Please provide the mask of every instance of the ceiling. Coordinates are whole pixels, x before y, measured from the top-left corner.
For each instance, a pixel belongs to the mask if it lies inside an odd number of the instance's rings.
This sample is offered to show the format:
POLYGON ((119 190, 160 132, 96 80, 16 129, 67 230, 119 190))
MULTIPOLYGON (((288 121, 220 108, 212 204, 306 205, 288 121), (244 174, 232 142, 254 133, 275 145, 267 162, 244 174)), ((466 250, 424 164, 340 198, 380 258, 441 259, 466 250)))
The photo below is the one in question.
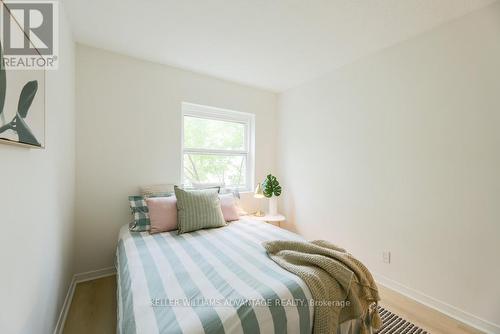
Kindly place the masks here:
POLYGON ((491 3, 496 0, 141 0, 65 0, 64 4, 77 41, 89 45, 234 81, 279 92, 295 86, 355 60, 432 28, 438 25, 491 3))

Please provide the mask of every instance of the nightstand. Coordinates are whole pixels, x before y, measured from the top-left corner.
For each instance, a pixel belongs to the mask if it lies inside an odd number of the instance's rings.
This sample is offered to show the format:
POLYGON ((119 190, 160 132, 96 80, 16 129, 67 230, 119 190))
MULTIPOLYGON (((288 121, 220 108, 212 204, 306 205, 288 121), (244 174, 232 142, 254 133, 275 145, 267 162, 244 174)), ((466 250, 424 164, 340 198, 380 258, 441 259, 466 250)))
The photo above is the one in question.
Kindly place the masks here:
POLYGON ((250 215, 251 219, 261 221, 263 221, 274 225, 280 227, 280 223, 286 220, 286 218, 285 216, 281 214, 275 215, 270 215, 266 214, 266 215, 260 217, 258 216, 250 215))

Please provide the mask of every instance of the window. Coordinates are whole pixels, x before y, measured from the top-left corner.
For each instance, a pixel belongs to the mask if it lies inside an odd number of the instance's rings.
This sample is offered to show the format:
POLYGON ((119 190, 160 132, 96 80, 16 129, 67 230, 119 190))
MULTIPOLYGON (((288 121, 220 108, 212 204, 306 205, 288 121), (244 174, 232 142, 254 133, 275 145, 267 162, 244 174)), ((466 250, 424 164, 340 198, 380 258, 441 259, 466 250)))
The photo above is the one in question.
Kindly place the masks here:
POLYGON ((250 114, 204 106, 187 103, 182 103, 182 156, 182 183, 188 187, 198 187, 214 185, 220 185, 226 188, 244 191, 250 191, 253 183, 253 158, 254 136, 254 116, 250 114))

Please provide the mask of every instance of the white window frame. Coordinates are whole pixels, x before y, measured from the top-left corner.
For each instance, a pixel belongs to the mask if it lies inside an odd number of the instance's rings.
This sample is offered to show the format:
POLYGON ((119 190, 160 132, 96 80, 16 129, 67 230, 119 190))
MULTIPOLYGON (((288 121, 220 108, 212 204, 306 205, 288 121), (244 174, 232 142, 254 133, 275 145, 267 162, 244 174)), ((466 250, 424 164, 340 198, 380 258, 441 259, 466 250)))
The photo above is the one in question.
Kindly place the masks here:
POLYGON ((248 113, 202 105, 184 102, 182 104, 181 129, 181 183, 184 183, 184 154, 189 153, 224 155, 241 155, 246 156, 246 183, 244 187, 236 188, 241 192, 249 192, 253 191, 255 163, 255 115, 248 113), (245 127, 245 144, 244 150, 231 150, 209 149, 189 149, 184 147, 184 116, 206 119, 242 123, 245 127))

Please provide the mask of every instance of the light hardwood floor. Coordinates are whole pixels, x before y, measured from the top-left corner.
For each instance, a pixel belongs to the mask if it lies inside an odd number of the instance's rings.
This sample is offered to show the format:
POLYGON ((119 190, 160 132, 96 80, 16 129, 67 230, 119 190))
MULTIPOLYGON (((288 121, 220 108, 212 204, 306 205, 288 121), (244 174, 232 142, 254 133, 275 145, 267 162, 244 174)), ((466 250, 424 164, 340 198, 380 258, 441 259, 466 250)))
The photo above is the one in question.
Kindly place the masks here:
POLYGON ((111 334, 116 333, 116 275, 77 284, 69 311, 67 316, 63 333, 72 334, 111 334))
POLYGON ((482 332, 460 322, 437 311, 402 295, 379 284, 378 286, 381 298, 380 305, 385 308, 433 334, 477 334, 482 332))
MULTIPOLYGON (((64 329, 64 334, 109 334, 116 333, 116 279, 114 275, 109 277, 103 278, 78 284, 75 291, 73 299, 66 321, 64 329)), ((382 286, 379 286, 380 293, 382 298, 381 305, 391 311, 410 321, 433 334, 475 334, 480 332, 443 314, 425 306, 382 286)))

